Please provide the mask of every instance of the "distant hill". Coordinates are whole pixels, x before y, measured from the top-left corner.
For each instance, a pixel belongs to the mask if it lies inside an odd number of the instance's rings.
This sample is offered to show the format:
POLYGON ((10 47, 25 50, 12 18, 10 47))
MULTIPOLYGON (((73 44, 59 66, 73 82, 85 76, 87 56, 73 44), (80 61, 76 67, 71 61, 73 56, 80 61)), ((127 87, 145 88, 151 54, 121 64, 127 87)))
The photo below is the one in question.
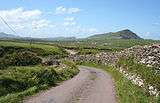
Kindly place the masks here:
POLYGON ((14 39, 27 40, 31 40, 29 39, 40 41, 71 41, 76 40, 76 37, 62 37, 48 38, 36 38, 26 37, 22 37, 11 34, 3 33, 5 32, 0 32, 0 39, 14 39))
POLYGON ((56 37, 54 38, 41 38, 41 40, 50 41, 71 41, 76 40, 76 37, 56 37))
POLYGON ((20 37, 15 35, 9 34, 2 32, 0 32, 0 39, 9 39, 20 38, 20 37))
POLYGON ((43 38, 36 38, 26 37, 22 37, 10 34, 4 33, 5 32, 0 32, 0 39, 5 39, 3 40, 8 39, 6 40, 10 39, 14 39, 27 40, 32 40, 30 39, 37 41, 70 41, 85 40, 100 40, 115 39, 121 39, 125 40, 132 39, 143 39, 136 34, 130 30, 126 29, 126 30, 119 31, 117 32, 113 32, 101 34, 94 35, 87 38, 84 38, 78 39, 75 37, 59 37, 43 38))
POLYGON ((111 39, 143 39, 136 34, 130 30, 126 29, 126 30, 119 31, 117 32, 113 32, 101 34, 99 34, 88 37, 88 39, 98 40, 111 39))

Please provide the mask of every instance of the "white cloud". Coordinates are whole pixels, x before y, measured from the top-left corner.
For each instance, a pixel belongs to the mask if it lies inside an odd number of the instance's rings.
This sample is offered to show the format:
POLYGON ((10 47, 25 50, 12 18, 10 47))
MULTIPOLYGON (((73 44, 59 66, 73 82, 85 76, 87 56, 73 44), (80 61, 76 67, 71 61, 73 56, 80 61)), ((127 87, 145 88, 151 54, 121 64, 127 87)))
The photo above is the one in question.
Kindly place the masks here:
POLYGON ((142 38, 148 39, 152 39, 159 40, 160 36, 160 35, 156 35, 159 33, 147 32, 142 35, 144 37, 142 38))
POLYGON ((74 20, 74 17, 66 17, 65 16, 63 25, 66 26, 75 26, 77 24, 74 20))
POLYGON ((55 13, 58 14, 62 14, 68 11, 67 10, 67 9, 62 6, 58 7, 57 6, 55 13))
MULTIPOLYGON (((51 21, 47 20, 42 17, 42 13, 41 11, 37 9, 33 10, 25 10, 22 8, 16 8, 18 9, 4 10, 0 10, 0 14, 2 18, 3 17, 5 21, 9 23, 19 34, 20 30, 22 34, 27 34, 23 36, 28 36, 29 32, 31 34, 33 31, 33 29, 37 29, 46 28, 52 26, 52 25, 51 21)), ((7 30, 10 31, 2 21, 0 21, 0 27, 3 31, 3 28, 6 32, 7 30)))
POLYGON ((55 26, 51 24, 51 22, 45 19, 41 19, 43 20, 33 21, 32 20, 32 25, 34 29, 39 29, 52 26, 55 26))
POLYGON ((99 31, 95 28, 90 28, 88 29, 89 33, 97 33, 99 31))
POLYGON ((74 17, 65 17, 64 20, 67 21, 73 21, 74 19, 74 17))
POLYGON ((56 8, 55 14, 70 14, 77 13, 81 11, 79 8, 66 8, 62 6, 60 6, 56 8))
POLYGON ((64 24, 63 22, 64 26, 75 26, 76 24, 76 22, 64 22, 64 24))
POLYGON ((40 10, 32 10, 26 11, 22 8, 18 8, 16 9, 6 10, 2 10, 1 9, 0 14, 6 21, 11 22, 22 22, 33 19, 38 19, 39 17, 42 13, 40 10))
MULTIPOLYGON (((18 34, 18 35, 23 36, 28 36, 32 35, 32 37, 49 37, 68 36, 84 36, 88 34, 92 34, 98 31, 96 30, 98 29, 94 28, 85 27, 79 26, 82 24, 78 24, 74 17, 66 17, 59 22, 57 22, 53 23, 52 21, 45 18, 47 15, 48 17, 48 12, 46 15, 46 12, 44 13, 41 11, 37 9, 33 10, 26 10, 22 8, 15 8, 17 9, 5 10, 0 10, 0 16, 2 16, 8 23, 11 27, 13 27, 18 34)), ((3 22, 4 21, 0 20, 0 32, 13 33, 3 22)), ((78 12, 78 9, 64 8, 62 7, 57 10, 63 11, 63 12, 68 14, 78 12)))
POLYGON ((80 12, 80 9, 78 8, 68 8, 68 12, 69 14, 76 13, 80 12))
POLYGON ((152 34, 150 32, 146 32, 145 35, 145 37, 148 37, 152 34))

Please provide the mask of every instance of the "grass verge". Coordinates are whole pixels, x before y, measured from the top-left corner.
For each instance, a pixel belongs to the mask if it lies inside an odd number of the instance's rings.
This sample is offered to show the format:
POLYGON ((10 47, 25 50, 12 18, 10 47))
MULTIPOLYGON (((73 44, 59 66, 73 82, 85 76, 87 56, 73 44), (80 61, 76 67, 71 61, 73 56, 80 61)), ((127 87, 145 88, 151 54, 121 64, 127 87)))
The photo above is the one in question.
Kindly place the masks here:
POLYGON ((98 64, 92 63, 81 63, 81 65, 90 66, 90 67, 94 67, 102 69, 108 73, 110 73, 115 82, 116 94, 118 103, 160 103, 160 98, 157 98, 147 95, 143 89, 135 85, 130 81, 117 71, 114 67, 110 66, 106 66, 98 64))
POLYGON ((126 70, 124 71, 130 71, 128 72, 133 73, 139 75, 144 81, 144 83, 146 87, 145 89, 148 89, 148 86, 151 85, 159 91, 160 91, 160 70, 153 67, 147 67, 146 65, 142 64, 136 62, 135 58, 131 56, 131 57, 124 58, 120 58, 117 64, 118 67, 122 67, 122 68, 126 70))

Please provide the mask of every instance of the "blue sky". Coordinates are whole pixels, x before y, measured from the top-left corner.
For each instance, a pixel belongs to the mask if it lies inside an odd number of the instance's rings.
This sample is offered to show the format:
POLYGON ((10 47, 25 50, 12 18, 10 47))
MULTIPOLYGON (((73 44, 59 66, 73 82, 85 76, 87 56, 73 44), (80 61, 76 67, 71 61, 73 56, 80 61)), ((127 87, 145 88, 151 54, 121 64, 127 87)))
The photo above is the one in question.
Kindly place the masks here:
MULTIPOLYGON (((118 31, 124 29, 129 29, 135 32, 143 38, 160 39, 160 0, 1 0, 0 7, 0 15, 14 28, 18 35, 22 36, 43 37, 50 37, 67 36, 86 37, 95 34, 99 33, 112 32, 118 31)), ((12 32, 0 19, 0 31, 9 33, 13 33, 12 32)))

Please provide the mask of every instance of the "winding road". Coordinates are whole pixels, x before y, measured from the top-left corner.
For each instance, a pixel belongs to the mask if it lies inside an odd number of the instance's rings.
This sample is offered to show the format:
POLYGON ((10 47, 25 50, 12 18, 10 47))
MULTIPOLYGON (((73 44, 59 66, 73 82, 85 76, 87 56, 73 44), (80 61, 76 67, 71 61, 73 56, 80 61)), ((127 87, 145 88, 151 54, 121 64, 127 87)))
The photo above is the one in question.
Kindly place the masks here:
POLYGON ((98 69, 82 66, 80 66, 80 73, 73 78, 69 80, 64 82, 58 86, 42 92, 24 101, 24 103, 116 103, 116 98, 113 81, 110 75, 103 71, 98 69))

